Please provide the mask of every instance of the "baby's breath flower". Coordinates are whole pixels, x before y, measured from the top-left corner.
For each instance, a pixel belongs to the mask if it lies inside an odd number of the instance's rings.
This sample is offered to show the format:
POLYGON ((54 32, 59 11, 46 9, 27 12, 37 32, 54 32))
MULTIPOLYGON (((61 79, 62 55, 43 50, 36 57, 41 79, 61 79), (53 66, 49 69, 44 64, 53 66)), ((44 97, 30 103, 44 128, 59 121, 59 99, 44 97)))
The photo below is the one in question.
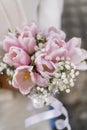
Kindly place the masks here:
MULTIPOLYGON (((53 88, 57 90, 56 91, 58 90, 62 91, 66 90, 67 93, 71 92, 70 91, 70 87, 74 87, 76 78, 79 74, 79 71, 76 71, 76 67, 72 62, 71 64, 70 58, 67 57, 66 60, 63 56, 60 61, 59 60, 57 64, 56 62, 56 66, 58 69, 58 71, 56 72, 54 77, 52 81, 52 85, 55 87, 53 88)), ((52 89, 52 87, 49 88, 52 89)))

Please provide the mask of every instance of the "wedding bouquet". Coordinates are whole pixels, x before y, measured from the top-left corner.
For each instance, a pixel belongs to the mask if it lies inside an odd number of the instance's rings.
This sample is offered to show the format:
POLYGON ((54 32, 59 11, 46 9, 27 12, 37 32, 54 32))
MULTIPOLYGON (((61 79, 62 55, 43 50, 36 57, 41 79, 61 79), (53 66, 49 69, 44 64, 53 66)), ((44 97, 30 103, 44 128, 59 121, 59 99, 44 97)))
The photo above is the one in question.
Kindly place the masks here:
POLYGON ((18 88, 20 92, 24 95, 26 95, 32 99, 35 100, 35 103, 40 105, 41 106, 45 105, 49 105, 50 101, 47 100, 49 96, 59 92, 62 91, 70 92, 70 88, 73 87, 76 80, 76 78, 79 74, 79 70, 83 70, 87 69, 87 65, 84 61, 87 57, 87 51, 84 51, 86 50, 80 48, 81 46, 81 39, 75 37, 71 39, 67 42, 65 40, 65 33, 62 31, 56 30, 55 28, 51 27, 43 31, 39 30, 38 26, 34 23, 34 22, 29 25, 25 25, 19 29, 18 27, 15 32, 13 32, 9 31, 8 35, 4 37, 3 43, 2 41, 3 48, 6 52, 3 58, 3 62, 0 63, 0 72, 1 74, 6 73, 8 76, 8 82, 14 86, 12 87, 18 88))
POLYGON ((5 52, 5 54, 3 58, 3 60, 0 64, 0 73, 8 75, 8 82, 14 87, 18 89, 22 94, 27 96, 27 97, 31 98, 36 108, 37 107, 42 107, 45 105, 50 105, 52 102, 51 97, 55 95, 55 93, 60 93, 60 91, 65 91, 69 94, 71 87, 74 87, 76 79, 79 74, 79 70, 87 70, 87 65, 85 61, 83 61, 87 59, 87 51, 83 49, 81 49, 81 39, 75 37, 66 42, 65 39, 66 35, 64 32, 53 27, 43 30, 43 31, 39 29, 37 24, 33 22, 28 25, 23 25, 22 27, 18 28, 14 31, 9 30, 8 34, 4 39, 2 42, 2 47, 5 52))

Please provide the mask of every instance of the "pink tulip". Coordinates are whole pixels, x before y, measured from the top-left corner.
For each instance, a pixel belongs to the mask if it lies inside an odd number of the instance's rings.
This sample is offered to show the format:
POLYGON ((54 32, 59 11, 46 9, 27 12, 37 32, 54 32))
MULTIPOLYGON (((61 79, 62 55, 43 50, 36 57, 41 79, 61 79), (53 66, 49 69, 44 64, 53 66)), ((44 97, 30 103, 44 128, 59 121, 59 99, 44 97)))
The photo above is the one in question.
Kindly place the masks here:
POLYGON ((48 39, 52 38, 57 37, 58 39, 65 40, 66 36, 66 34, 61 30, 57 30, 56 28, 52 27, 49 28, 44 31, 44 34, 47 38, 48 39))
POLYGON ((50 57, 53 62, 56 62, 56 58, 58 57, 62 58, 60 57, 65 56, 66 52, 65 45, 65 40, 64 42, 65 38, 65 33, 63 31, 59 31, 54 28, 48 28, 50 29, 46 30, 45 34, 47 39, 47 42, 45 44, 45 52, 46 52, 48 57, 50 57))
POLYGON ((37 36, 36 35, 39 31, 37 24, 34 22, 32 22, 28 25, 29 24, 25 25, 24 25, 20 28, 18 28, 16 29, 19 34, 21 34, 21 33, 26 31, 27 33, 28 31, 31 32, 33 37, 37 36))
POLYGON ((74 37, 68 41, 67 44, 68 49, 70 46, 70 48, 73 47, 80 48, 81 46, 81 38, 74 37))
POLYGON ((29 93, 31 89, 35 86, 34 73, 32 71, 33 67, 31 66, 20 66, 22 67, 18 67, 16 70, 14 75, 13 76, 12 83, 13 87, 18 88, 21 93, 25 95, 29 93))
POLYGON ((44 54, 40 54, 42 55, 37 56, 35 60, 35 63, 37 71, 44 77, 47 78, 45 77, 49 78, 54 75, 56 71, 56 67, 54 63, 51 61, 46 59, 44 54))
POLYGON ((58 57, 62 58, 60 57, 65 56, 66 52, 65 46, 65 42, 64 41, 57 38, 55 38, 48 40, 48 41, 45 45, 45 50, 47 54, 48 57, 51 57, 52 61, 55 62, 56 62, 56 58, 58 57))
POLYGON ((11 47, 8 53, 6 53, 3 59, 4 62, 12 66, 18 67, 19 66, 28 65, 30 62, 30 58, 28 54, 20 48, 16 47, 11 47))
POLYGON ((81 71, 83 68, 83 70, 87 68, 87 65, 82 62, 86 59, 87 59, 87 51, 83 49, 80 48, 81 44, 81 39, 77 38, 73 38, 67 42, 66 45, 66 52, 67 50, 66 56, 69 57, 70 57, 72 63, 73 62, 77 67, 77 69, 80 69, 81 67, 81 71))
POLYGON ((9 48, 13 46, 20 47, 19 44, 19 42, 17 38, 14 34, 10 33, 9 32, 8 37, 7 35, 3 41, 3 48, 5 51, 9 51, 9 48))
POLYGON ((50 52, 55 50, 58 49, 59 49, 65 45, 65 42, 64 41, 57 38, 55 38, 48 40, 48 41, 45 46, 47 52, 48 51, 50 52))
POLYGON ((35 51, 36 42, 34 37, 33 37, 31 32, 26 30, 24 30, 20 35, 18 38, 19 44, 20 42, 20 47, 24 49, 26 51, 31 54, 32 53, 35 51))
POLYGON ((37 24, 34 22, 32 22, 28 25, 30 30, 31 31, 33 36, 35 37, 35 36, 39 31, 37 24))
POLYGON ((82 62, 78 64, 77 67, 78 70, 83 70, 81 71, 87 70, 87 63, 86 62, 82 62))

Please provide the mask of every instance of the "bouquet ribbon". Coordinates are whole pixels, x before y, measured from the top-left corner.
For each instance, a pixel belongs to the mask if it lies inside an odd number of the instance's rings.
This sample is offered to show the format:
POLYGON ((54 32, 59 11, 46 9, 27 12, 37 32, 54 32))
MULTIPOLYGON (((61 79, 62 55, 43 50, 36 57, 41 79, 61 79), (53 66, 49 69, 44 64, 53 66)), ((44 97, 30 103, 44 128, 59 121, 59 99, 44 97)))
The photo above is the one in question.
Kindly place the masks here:
POLYGON ((47 120, 54 118, 56 118, 62 115, 64 115, 65 119, 59 119, 55 121, 55 125, 57 130, 61 130, 65 128, 67 128, 67 130, 71 130, 70 124, 69 123, 68 114, 66 109, 61 102, 57 99, 53 97, 52 97, 54 101, 51 105, 52 108, 53 106, 53 109, 51 110, 47 110, 49 111, 43 112, 41 113, 30 117, 25 120, 25 126, 26 128, 31 126, 42 121, 47 120))

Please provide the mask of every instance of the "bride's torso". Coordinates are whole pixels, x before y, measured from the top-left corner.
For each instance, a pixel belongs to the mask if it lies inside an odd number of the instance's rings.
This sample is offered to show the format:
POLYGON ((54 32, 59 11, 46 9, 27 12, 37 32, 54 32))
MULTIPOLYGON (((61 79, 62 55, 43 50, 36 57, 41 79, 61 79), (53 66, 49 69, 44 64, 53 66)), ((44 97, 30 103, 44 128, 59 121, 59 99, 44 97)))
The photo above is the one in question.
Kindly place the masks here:
POLYGON ((36 20, 39 24, 40 28, 42 28, 47 27, 51 25, 56 27, 59 28, 60 28, 61 24, 61 15, 63 8, 63 0, 60 1, 56 0, 50 0, 52 1, 48 0, 0 0, 0 38, 7 33, 8 29, 9 28, 13 28, 17 26, 19 26, 24 23, 28 23, 32 20, 36 20))
POLYGON ((7 33, 9 27, 10 28, 14 28, 15 26, 19 26, 24 23, 26 23, 32 20, 37 20, 36 8, 38 4, 39 0, 26 0, 26 3, 25 0, 0 0, 0 38, 7 33))

